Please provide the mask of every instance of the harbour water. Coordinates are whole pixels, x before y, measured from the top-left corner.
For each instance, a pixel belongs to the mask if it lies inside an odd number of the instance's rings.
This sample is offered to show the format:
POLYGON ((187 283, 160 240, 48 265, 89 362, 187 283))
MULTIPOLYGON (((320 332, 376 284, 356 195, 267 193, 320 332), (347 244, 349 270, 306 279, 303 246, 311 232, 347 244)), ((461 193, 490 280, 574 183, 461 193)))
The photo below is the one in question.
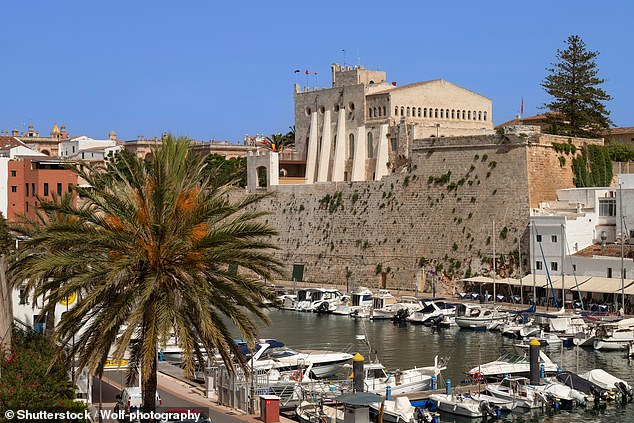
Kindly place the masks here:
MULTIPOLYGON (((380 361, 391 370, 432 365, 436 355, 447 359, 447 370, 443 372, 443 378, 451 378, 453 387, 466 378, 465 372, 481 363, 495 360, 505 351, 509 351, 516 341, 503 337, 500 333, 467 331, 456 328, 435 330, 428 327, 408 324, 400 325, 387 321, 370 321, 366 319, 353 319, 346 316, 328 315, 278 310, 269 310, 268 315, 271 322, 270 326, 262 326, 258 337, 277 339, 292 347, 303 348, 329 345, 329 349, 357 351, 367 358, 369 351, 365 341, 357 340, 357 335, 364 335, 380 361)), ((630 383, 634 382, 634 363, 625 358, 625 352, 598 352, 591 349, 572 348, 568 349, 548 348, 544 351, 565 370, 583 372, 596 368, 601 368, 630 383)), ((634 402, 624 407, 610 406, 602 410, 593 410, 590 404, 586 410, 563 411, 553 415, 538 413, 529 414, 513 413, 503 417, 503 421, 514 422, 576 422, 585 421, 608 422, 634 422, 634 402)), ((475 421, 453 418, 443 415, 442 422, 475 421)))

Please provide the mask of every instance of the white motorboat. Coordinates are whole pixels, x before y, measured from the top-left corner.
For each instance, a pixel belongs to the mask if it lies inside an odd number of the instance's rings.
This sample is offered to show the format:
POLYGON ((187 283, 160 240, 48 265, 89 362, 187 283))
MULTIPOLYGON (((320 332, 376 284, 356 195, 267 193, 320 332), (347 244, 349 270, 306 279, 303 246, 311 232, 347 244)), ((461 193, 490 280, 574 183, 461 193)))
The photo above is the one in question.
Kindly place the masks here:
POLYGON ((365 287, 359 287, 351 293, 346 302, 339 305, 336 308, 333 312, 333 314, 346 315, 350 315, 354 313, 358 313, 359 311, 364 310, 369 314, 371 308, 373 303, 373 295, 372 291, 365 287))
MULTIPOLYGON (((475 380, 481 379, 502 378, 509 375, 516 376, 530 376, 530 364, 528 354, 528 349, 523 346, 516 346, 515 351, 504 354, 495 361, 482 364, 468 371, 468 375, 475 380)), ((545 375, 548 376, 556 374, 558 370, 558 365, 550 360, 548 356, 542 351, 539 352, 539 364, 544 366, 545 375)))
POLYGON ((487 392, 491 395, 506 401, 510 401, 517 407, 530 409, 541 408, 547 403, 546 397, 529 384, 529 380, 524 377, 506 377, 499 383, 489 383, 486 388, 487 392))
POLYGON ((412 406, 411 403, 407 397, 399 397, 394 400, 386 400, 380 403, 371 403, 370 407, 377 415, 382 412, 382 422, 387 423, 408 423, 415 422, 417 413, 416 407, 412 406))
POLYGON ((372 318, 374 309, 382 309, 396 302, 396 298, 387 290, 383 289, 379 289, 378 293, 372 295, 372 301, 369 306, 365 305, 351 312, 350 316, 356 318, 372 318))
POLYGON ((531 327, 533 323, 533 319, 527 316, 520 314, 518 314, 504 324, 501 328, 502 335, 513 338, 519 338, 523 337, 521 334, 522 330, 526 330, 526 328, 531 327))
POLYGON ((431 394, 430 399, 434 401, 439 411, 467 417, 474 418, 482 417, 486 415, 495 416, 496 412, 493 406, 488 401, 480 401, 469 396, 449 394, 431 394))
POLYGON ((376 320, 383 320, 397 318, 397 317, 403 320, 410 314, 422 309, 422 305, 416 297, 412 296, 402 296, 398 301, 380 309, 373 309, 371 319, 376 320))
POLYGON ((627 395, 631 400, 632 396, 632 388, 629 383, 610 374, 602 369, 594 369, 585 373, 579 374, 579 376, 599 386, 604 389, 617 391, 622 393, 623 395, 627 395))
POLYGON ((438 323, 443 320, 445 316, 455 316, 456 306, 442 301, 437 301, 431 300, 429 301, 424 301, 422 309, 411 314, 406 318, 407 321, 416 324, 420 324, 431 325, 437 318, 438 323))
POLYGON ((296 310, 297 306, 297 295, 287 294, 281 297, 280 298, 280 308, 284 310, 296 310))
POLYGON ((634 341, 634 319, 625 319, 615 323, 602 324, 598 327, 595 334, 595 338, 593 342, 593 346, 595 350, 611 351, 628 349, 627 348, 629 344, 634 341))
MULTIPOLYGON (((312 376, 315 378, 322 378, 333 375, 339 370, 340 366, 351 359, 352 355, 348 353, 324 350, 310 350, 298 351, 287 347, 281 342, 270 339, 265 339, 258 342, 256 351, 249 359, 248 363, 256 369, 265 369, 263 370, 275 369, 281 372, 296 372, 312 364, 312 376)), ((246 343, 240 346, 246 348, 246 343)))
POLYGON ((309 307, 310 311, 321 313, 330 313, 336 310, 337 306, 341 305, 344 297, 342 293, 338 289, 326 288, 318 288, 313 292, 311 297, 312 301, 309 307))
POLYGON ((499 311, 497 308, 485 307, 479 305, 469 304, 461 304, 457 306, 455 322, 460 328, 466 328, 476 330, 485 330, 488 326, 495 322, 503 322, 511 313, 499 311))
POLYGON ((297 296, 295 300, 295 311, 312 311, 311 306, 313 302, 313 294, 319 290, 312 288, 308 288, 306 289, 299 289, 297 292, 297 296))
POLYGON ((321 403, 302 401, 296 409, 296 413, 298 420, 302 423, 316 423, 331 422, 336 423, 344 421, 344 410, 334 406, 321 403))
MULTIPOLYGON (((446 369, 445 363, 440 363, 437 355, 434 360, 434 366, 415 368, 404 370, 397 370, 389 373, 381 363, 369 363, 364 365, 364 377, 365 391, 378 394, 385 394, 387 386, 390 386, 392 395, 401 395, 413 392, 418 392, 431 389, 433 376, 438 377, 441 371, 446 369)), ((350 365, 349 379, 352 376, 350 365)))

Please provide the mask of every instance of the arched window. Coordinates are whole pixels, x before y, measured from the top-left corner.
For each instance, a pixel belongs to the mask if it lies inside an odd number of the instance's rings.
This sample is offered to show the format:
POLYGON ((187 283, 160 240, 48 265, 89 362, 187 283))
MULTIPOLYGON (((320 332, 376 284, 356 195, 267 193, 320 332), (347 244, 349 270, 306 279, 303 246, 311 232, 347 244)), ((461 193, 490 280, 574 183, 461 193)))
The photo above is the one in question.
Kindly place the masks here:
POLYGON ((368 110, 368 114, 371 119, 372 116, 372 108, 369 108, 368 110))
MULTIPOLYGON (((376 119, 377 116, 377 109, 375 106, 373 109, 373 114, 376 119)), ((380 114, 380 107, 379 109, 379 116, 380 114)))
POLYGON ((354 149, 355 145, 354 134, 350 133, 352 134, 349 134, 349 158, 352 159, 354 158, 354 149))
POLYGON ((434 112, 434 117, 437 118, 438 118, 438 109, 435 109, 434 112))
POLYGON ((482 120, 482 113, 480 112, 478 112, 478 120, 482 120))
POLYGON ((425 117, 426 119, 427 115, 427 108, 424 108, 423 111, 423 117, 425 117))
POLYGON ((476 120, 476 111, 473 111, 473 115, 471 116, 473 116, 473 120, 476 120))
POLYGON ((401 116, 404 116, 405 110, 403 106, 401 106, 401 116))
POLYGON ((487 119, 487 113, 485 110, 483 113, 483 118, 485 122, 487 119))
POLYGON ((395 116, 398 116, 398 106, 395 106, 395 116))
POLYGON ((462 120, 465 120, 465 110, 462 110, 462 120))
POLYGON ((455 119, 455 111, 453 108, 451 111, 451 119, 455 119))
POLYGON ((383 106, 383 116, 387 116, 386 110, 386 106, 383 106))
POLYGON ((371 159, 372 157, 373 159, 373 136, 371 132, 368 132, 367 135, 367 157, 371 159))
POLYGON ((418 117, 421 117, 421 109, 419 106, 418 111, 418 117))
POLYGON ((441 109, 440 112, 440 118, 443 119, 444 117, 444 109, 441 109))
POLYGON ((406 110, 406 116, 409 117, 410 115, 410 107, 407 107, 406 110))

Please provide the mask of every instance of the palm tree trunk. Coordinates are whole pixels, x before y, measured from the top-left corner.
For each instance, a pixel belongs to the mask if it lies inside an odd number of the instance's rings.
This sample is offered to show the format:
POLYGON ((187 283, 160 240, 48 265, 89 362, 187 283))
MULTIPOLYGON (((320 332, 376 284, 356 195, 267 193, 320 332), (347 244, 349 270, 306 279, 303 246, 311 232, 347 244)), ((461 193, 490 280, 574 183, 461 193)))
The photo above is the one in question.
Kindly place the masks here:
MULTIPOLYGON (((152 413, 156 411, 157 372, 157 367, 156 348, 151 363, 151 367, 149 372, 141 370, 141 376, 143 403, 142 411, 145 413, 152 413)), ((150 419, 143 419, 142 423, 154 423, 154 421, 150 419)), ((143 369, 143 366, 140 367, 143 369)))
POLYGON ((44 334, 47 340, 52 340, 54 334, 55 324, 55 308, 53 308, 47 312, 45 320, 45 330, 44 334))
POLYGON ((12 300, 11 293, 12 295, 12 290, 7 280, 6 273, 6 263, 4 253, 0 258, 0 348, 3 344, 7 346, 11 345, 11 330, 13 322, 12 300))

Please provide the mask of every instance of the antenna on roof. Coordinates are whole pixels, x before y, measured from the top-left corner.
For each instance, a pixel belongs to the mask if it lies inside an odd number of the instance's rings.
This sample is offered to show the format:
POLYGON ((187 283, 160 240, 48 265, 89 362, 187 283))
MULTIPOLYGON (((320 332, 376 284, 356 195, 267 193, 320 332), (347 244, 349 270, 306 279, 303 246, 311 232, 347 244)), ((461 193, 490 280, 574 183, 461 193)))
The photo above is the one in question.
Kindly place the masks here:
POLYGON ((343 65, 345 68, 346 64, 346 50, 344 49, 342 49, 343 55, 343 65))

